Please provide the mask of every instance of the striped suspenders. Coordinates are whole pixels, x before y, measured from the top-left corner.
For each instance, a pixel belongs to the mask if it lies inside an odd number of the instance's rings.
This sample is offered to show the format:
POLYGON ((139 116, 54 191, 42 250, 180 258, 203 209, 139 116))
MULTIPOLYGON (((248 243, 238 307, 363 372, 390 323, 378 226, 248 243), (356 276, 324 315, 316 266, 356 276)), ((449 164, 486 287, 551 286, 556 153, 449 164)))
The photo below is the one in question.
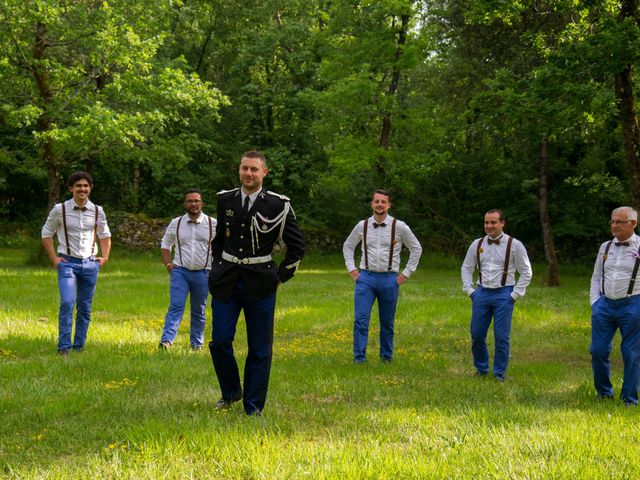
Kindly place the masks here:
MULTIPOLYGON (((503 273, 501 282, 501 286, 505 287, 508 275, 508 271, 513 237, 509 236, 506 247, 505 262, 504 260, 503 273)), ((482 284, 481 264, 480 259, 481 247, 483 242, 486 237, 481 237, 477 245, 476 253, 476 257, 478 272, 478 279, 480 284, 482 284)))
MULTIPOLYGON (((62 209, 63 225, 63 229, 64 231, 67 255, 71 256, 70 246, 69 242, 67 226, 65 202, 62 202, 61 205, 62 209)), ((98 206, 94 204, 95 209, 94 214, 95 212, 95 220, 93 232, 93 244, 95 247, 96 241, 96 233, 98 222, 98 206)))
MULTIPOLYGON (((395 236, 397 219, 394 218, 391 225, 391 237, 390 242, 388 262, 388 266, 387 271, 392 271, 393 256, 395 245, 395 236)), ((368 256, 367 239, 368 223, 368 219, 365 218, 363 228, 363 245, 365 264, 365 268, 367 271, 369 267, 368 256)))
MULTIPOLYGON (((209 232, 209 237, 207 245, 207 252, 205 258, 205 263, 203 269, 207 269, 206 268, 209 262, 209 258, 212 236, 212 221, 210 216, 207 216, 208 220, 209 232)), ((183 260, 182 256, 180 240, 179 235, 179 230, 181 222, 183 217, 181 216, 178 221, 176 228, 176 236, 178 251, 178 256, 179 254, 181 264, 183 264, 183 260)))
MULTIPOLYGON (((634 287, 639 268, 640 268, 640 249, 639 247, 636 257, 633 272, 632 272, 629 284, 627 291, 627 296, 630 296, 633 292, 634 287)), ((612 244, 614 240, 610 240, 606 245, 602 260, 602 267, 601 290, 601 294, 605 296, 605 264, 608 257, 608 253, 612 244)))

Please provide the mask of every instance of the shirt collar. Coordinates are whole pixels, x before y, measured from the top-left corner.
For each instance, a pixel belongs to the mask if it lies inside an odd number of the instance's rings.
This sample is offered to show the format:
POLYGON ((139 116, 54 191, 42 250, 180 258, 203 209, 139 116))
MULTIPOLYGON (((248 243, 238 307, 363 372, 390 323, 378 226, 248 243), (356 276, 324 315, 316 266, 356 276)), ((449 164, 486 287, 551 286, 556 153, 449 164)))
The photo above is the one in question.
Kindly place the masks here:
POLYGON ((196 220, 191 220, 191 219, 187 212, 185 215, 187 221, 190 222, 199 224, 203 221, 204 217, 204 215, 202 211, 199 216, 196 220))

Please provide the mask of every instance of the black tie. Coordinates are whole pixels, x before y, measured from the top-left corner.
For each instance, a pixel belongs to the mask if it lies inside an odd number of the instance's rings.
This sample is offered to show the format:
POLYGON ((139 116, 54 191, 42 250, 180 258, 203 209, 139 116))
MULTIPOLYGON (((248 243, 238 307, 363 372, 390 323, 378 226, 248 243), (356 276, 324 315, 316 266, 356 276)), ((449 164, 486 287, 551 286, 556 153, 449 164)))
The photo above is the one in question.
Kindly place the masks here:
POLYGON ((616 242, 615 245, 618 246, 629 246, 629 242, 627 241, 625 242, 616 242))
POLYGON ((73 210, 78 210, 83 211, 83 212, 87 210, 87 207, 84 207, 74 206, 73 210))
POLYGON ((374 222, 373 227, 377 229, 379 227, 385 227, 386 225, 387 224, 383 222, 379 224, 374 222))
POLYGON ((250 197, 247 195, 245 198, 243 208, 243 214, 247 214, 249 210, 250 201, 250 197))

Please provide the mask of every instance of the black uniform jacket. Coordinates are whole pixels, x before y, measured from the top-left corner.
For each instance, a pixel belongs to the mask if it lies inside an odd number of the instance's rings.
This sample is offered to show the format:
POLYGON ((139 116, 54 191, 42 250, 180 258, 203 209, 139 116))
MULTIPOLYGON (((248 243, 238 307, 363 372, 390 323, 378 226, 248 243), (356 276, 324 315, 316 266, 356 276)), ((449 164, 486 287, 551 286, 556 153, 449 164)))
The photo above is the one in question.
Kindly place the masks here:
POLYGON ((231 297, 237 280, 241 276, 250 297, 256 300, 267 296, 276 290, 279 282, 283 283, 293 277, 298 264, 304 254, 304 239, 293 212, 289 211, 286 217, 282 238, 287 248, 285 258, 277 268, 274 260, 257 264, 240 264, 231 262, 222 258, 223 251, 240 259, 270 255, 281 231, 281 225, 271 228, 275 225, 272 221, 282 214, 288 201, 287 197, 263 190, 258 195, 247 214, 243 214, 240 188, 219 192, 217 198, 217 221, 216 234, 212 244, 213 262, 209 277, 209 290, 214 298, 225 301, 231 297))

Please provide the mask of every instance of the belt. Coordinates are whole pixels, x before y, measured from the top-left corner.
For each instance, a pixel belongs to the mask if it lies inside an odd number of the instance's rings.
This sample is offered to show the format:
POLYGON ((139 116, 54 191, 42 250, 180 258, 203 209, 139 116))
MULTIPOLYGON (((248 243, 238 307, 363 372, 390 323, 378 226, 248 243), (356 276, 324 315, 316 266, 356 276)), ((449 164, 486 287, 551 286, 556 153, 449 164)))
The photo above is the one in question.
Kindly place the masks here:
POLYGON ((233 263, 240 264, 259 264, 268 262, 272 260, 271 254, 269 255, 258 257, 249 257, 241 258, 232 255, 224 251, 223 250, 222 255, 223 259, 233 263))

